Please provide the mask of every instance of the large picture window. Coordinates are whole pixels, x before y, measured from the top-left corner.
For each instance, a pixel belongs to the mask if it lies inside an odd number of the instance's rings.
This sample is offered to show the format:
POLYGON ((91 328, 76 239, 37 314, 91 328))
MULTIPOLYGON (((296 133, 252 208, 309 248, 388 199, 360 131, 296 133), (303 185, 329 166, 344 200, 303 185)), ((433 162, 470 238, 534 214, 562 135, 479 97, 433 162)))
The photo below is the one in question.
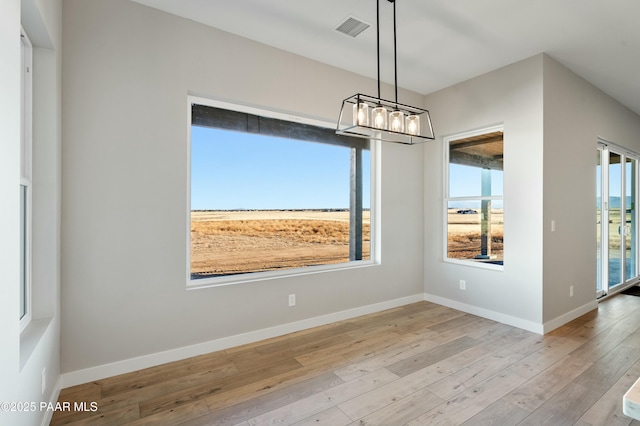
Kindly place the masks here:
POLYGON ((445 244, 445 258, 454 261, 472 262, 478 264, 502 267, 504 263, 504 221, 503 188, 504 145, 502 126, 445 138, 447 170, 445 196, 446 239, 445 244))
POLYGON ((294 272, 322 269, 370 261, 372 257, 371 230, 372 157, 369 141, 336 135, 334 129, 259 114, 259 111, 243 112, 192 101, 191 107, 190 164, 189 281, 195 285, 266 277, 294 272))

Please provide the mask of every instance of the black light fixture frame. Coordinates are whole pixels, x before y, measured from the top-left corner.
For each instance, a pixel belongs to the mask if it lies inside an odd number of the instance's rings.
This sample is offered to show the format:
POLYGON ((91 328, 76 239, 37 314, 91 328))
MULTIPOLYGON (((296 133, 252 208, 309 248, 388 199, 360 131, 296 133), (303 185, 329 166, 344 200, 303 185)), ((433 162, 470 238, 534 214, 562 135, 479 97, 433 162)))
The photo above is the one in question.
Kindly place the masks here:
POLYGON ((377 67, 378 79, 377 83, 378 97, 358 93, 343 100, 337 124, 336 133, 357 137, 412 145, 436 139, 428 110, 398 103, 397 64, 396 0, 386 0, 393 4, 394 60, 394 75, 395 101, 386 100, 381 98, 380 59, 380 0, 377 0, 377 8, 376 12, 377 20, 377 67), (361 124, 342 124, 349 119, 349 111, 353 110, 353 105, 366 104, 370 109, 382 106, 392 111, 401 111, 404 116, 415 115, 420 117, 420 134, 414 134, 389 130, 361 124))

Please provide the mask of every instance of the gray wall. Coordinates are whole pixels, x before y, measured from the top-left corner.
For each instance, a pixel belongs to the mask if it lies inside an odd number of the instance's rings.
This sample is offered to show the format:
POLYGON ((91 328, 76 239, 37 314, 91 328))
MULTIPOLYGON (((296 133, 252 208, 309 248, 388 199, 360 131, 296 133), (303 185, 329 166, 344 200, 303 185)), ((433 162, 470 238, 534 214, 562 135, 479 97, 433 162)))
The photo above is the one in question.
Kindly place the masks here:
POLYGON ((443 147, 441 143, 426 146, 425 153, 425 291, 428 299, 541 332, 550 330, 595 307, 596 267, 595 184, 596 144, 599 136, 638 152, 640 148, 640 117, 623 106, 548 56, 542 54, 426 96, 426 105, 431 109, 440 137, 488 126, 504 123, 504 151, 505 263, 503 271, 493 271, 443 262, 444 219, 443 214, 443 147), (459 290, 459 279, 466 279, 467 291, 459 290), (556 221, 556 232, 551 232, 551 220, 556 221), (574 286, 574 297, 569 296, 569 286, 574 286))
MULTIPOLYGON (((67 373, 365 306, 423 294, 423 147, 384 146, 382 150, 382 262, 379 266, 187 291, 186 285, 187 95, 192 94, 335 121, 342 99, 357 92, 375 93, 374 81, 124 0, 65 0, 63 22, 64 59, 63 92, 63 209, 62 266, 63 286, 62 371, 67 373), (287 307, 287 294, 297 293, 297 307, 287 307)), ((422 103, 422 96, 404 91, 399 95, 408 103, 422 103)))
POLYGON ((433 300, 463 308, 478 308, 477 313, 492 313, 522 327, 533 328, 542 321, 542 221, 543 119, 542 56, 539 55, 427 96, 426 103, 432 112, 439 137, 435 143, 427 146, 425 153, 425 293, 433 300), (442 137, 490 126, 504 124, 504 239, 504 271, 496 271, 443 262, 444 254, 443 243, 445 236, 443 199, 444 189, 444 157, 442 137), (466 280, 466 291, 459 290, 460 279, 466 280))
POLYGON ((425 104, 431 110, 439 139, 433 143, 414 147, 382 145, 382 264, 376 267, 330 272, 191 291, 185 289, 186 264, 187 94, 191 94, 334 121, 342 98, 357 92, 375 93, 375 81, 123 0, 64 0, 63 39, 65 48, 63 85, 62 268, 63 285, 62 372, 73 373, 207 342, 220 341, 270 327, 276 327, 426 293, 430 299, 537 331, 595 305, 594 152, 598 134, 636 150, 639 118, 543 54, 424 97, 402 90, 400 96, 406 103, 425 104), (503 123, 505 134, 505 271, 486 270, 443 262, 443 136, 503 123), (299 305, 287 308, 287 294, 296 292, 299 305), (577 216, 566 209, 567 201, 581 208, 577 216), (467 280, 467 291, 458 290, 459 279, 467 280), (550 219, 557 220, 557 231, 550 234, 550 219), (575 297, 568 298, 568 285, 575 285, 575 297))
POLYGON ((544 57, 544 308, 544 321, 549 321, 593 299, 596 286, 596 208, 595 204, 596 184, 596 143, 599 136, 636 152, 640 152, 640 117, 617 102, 551 58, 544 57), (569 285, 574 285, 574 298, 569 297, 569 285), (551 220, 556 220, 556 232, 551 232, 551 220))

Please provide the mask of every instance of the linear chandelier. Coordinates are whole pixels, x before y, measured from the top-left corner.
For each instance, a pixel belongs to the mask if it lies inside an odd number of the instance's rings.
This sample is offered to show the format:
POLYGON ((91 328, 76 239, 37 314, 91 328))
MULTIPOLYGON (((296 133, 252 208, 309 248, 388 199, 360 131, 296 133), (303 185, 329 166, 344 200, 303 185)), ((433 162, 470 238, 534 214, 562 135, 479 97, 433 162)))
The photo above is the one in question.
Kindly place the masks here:
POLYGON ((380 32, 379 28, 380 14, 380 0, 377 0, 377 61, 378 83, 378 97, 358 93, 343 100, 335 133, 364 138, 406 144, 416 144, 435 139, 429 111, 424 109, 398 103, 397 64, 396 39, 396 7, 395 0, 388 0, 393 6, 394 61, 395 93, 395 101, 381 99, 380 60, 380 32))

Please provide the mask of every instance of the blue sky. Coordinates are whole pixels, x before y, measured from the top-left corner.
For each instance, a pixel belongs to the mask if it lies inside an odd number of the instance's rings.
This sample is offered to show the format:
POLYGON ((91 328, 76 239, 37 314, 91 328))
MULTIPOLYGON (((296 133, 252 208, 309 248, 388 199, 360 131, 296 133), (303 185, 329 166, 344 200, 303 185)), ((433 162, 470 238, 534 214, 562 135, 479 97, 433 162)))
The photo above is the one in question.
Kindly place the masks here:
MULTIPOLYGON (((208 128, 192 126, 191 133, 191 210, 297 209, 349 208, 350 148, 307 142, 208 128)), ((365 207, 369 207, 370 175, 366 166, 363 181, 365 197, 363 201, 365 207)), ((367 151, 363 157, 363 163, 368 165, 370 157, 367 151)))
MULTIPOLYGON (((615 208, 620 208, 621 188, 621 165, 618 163, 609 164, 609 191, 610 207, 615 208)), ((632 181, 633 177, 633 172, 631 163, 626 163, 625 172, 626 181, 625 186, 627 208, 630 208, 633 201, 632 181)), ((602 181, 601 176, 601 167, 599 164, 596 175, 597 201, 599 208, 600 206, 601 190, 602 181)))
MULTIPOLYGON (((450 165, 449 197, 457 197, 482 196, 481 180, 482 170, 479 168, 455 164, 450 165)), ((498 170, 491 170, 491 187, 493 196, 503 196, 503 172, 498 170)))
MULTIPOLYGON (((217 129, 192 126, 191 143, 191 210, 291 209, 349 208, 350 149, 344 147, 243 133, 217 129)), ((481 169, 451 164, 450 196, 481 196, 481 169)), ((363 158, 364 172, 363 179, 365 208, 370 207, 370 175, 368 165, 370 161, 369 151, 365 151, 363 158)), ((502 195, 502 171, 492 171, 492 195, 502 195)), ((452 207, 475 207, 474 202, 461 201, 453 203, 452 207)), ((501 202, 495 202, 494 207, 502 207, 501 202)))

